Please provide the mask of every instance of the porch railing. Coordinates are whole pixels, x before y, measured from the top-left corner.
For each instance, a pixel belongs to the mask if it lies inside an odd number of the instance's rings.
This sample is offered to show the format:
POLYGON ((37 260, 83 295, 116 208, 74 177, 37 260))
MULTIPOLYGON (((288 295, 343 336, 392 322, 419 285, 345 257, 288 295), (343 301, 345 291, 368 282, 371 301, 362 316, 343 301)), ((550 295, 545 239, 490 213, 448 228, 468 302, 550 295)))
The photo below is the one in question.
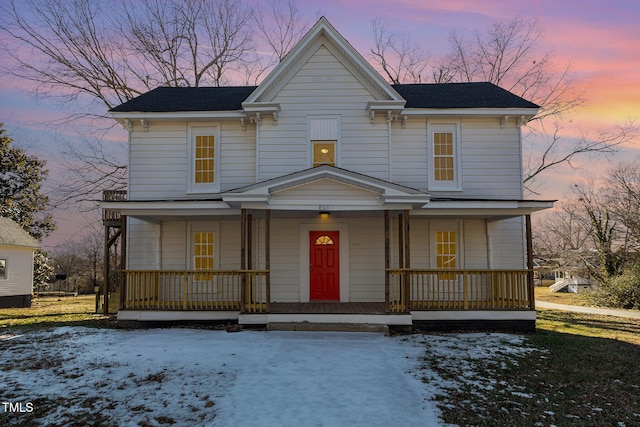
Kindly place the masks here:
POLYGON ((387 310, 394 312, 403 312, 414 310, 524 310, 533 308, 528 281, 529 270, 431 270, 409 269, 387 269, 389 284, 387 310))
POLYGON ((267 290, 268 270, 204 270, 200 271, 184 270, 123 270, 125 278, 121 297, 121 308, 125 309, 146 310, 198 310, 260 312, 268 311, 267 290))

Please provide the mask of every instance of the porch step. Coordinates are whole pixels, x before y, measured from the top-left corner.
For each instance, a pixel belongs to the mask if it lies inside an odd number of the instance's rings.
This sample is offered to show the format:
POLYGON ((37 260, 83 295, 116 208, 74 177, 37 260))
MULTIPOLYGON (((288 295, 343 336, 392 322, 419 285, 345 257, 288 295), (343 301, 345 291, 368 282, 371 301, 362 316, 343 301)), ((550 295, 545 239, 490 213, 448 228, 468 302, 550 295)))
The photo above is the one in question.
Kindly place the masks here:
POLYGON ((347 332, 379 332, 387 334, 389 333, 388 325, 359 323, 323 323, 301 322, 271 322, 267 324, 267 330, 274 331, 324 331, 347 332))

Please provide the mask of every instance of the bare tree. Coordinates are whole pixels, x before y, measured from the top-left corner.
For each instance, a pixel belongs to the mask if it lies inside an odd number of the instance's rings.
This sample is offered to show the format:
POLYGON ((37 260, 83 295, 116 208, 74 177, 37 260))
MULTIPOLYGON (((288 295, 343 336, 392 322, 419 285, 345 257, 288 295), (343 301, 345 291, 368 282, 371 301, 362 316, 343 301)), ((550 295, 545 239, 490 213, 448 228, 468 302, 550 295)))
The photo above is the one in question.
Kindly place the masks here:
POLYGON ((619 164, 611 169, 607 175, 606 182, 603 188, 604 195, 608 208, 619 222, 626 227, 631 242, 634 246, 636 251, 640 250, 640 161, 628 162, 619 164))
POLYGON ((374 64, 379 67, 383 73, 391 83, 395 84, 406 83, 419 83, 426 82, 428 79, 426 75, 429 58, 419 45, 413 42, 409 34, 390 30, 388 23, 381 18, 377 18, 372 21, 375 47, 370 50, 370 57, 374 64))
POLYGON ((632 141, 638 137, 638 128, 635 122, 628 121, 614 129, 607 129, 594 132, 590 134, 583 133, 581 137, 572 139, 562 136, 562 126, 557 120, 550 124, 553 130, 548 130, 545 122, 541 121, 527 127, 528 133, 525 138, 525 142, 536 145, 536 147, 529 147, 524 164, 523 182, 526 189, 535 194, 536 179, 544 172, 561 165, 567 165, 573 168, 575 159, 581 155, 594 154, 608 155, 617 152, 620 146, 632 141))
POLYGON ((109 150, 101 137, 114 123, 105 119, 107 110, 158 86, 177 86, 222 85, 232 81, 241 63, 253 60, 251 54, 255 50, 251 26, 251 12, 244 2, 235 0, 143 0, 133 3, 122 0, 8 0, 0 5, 0 47, 11 64, 0 69, 4 74, 35 83, 39 95, 55 97, 73 106, 78 113, 69 115, 61 122, 52 123, 67 127, 73 121, 75 126, 85 126, 87 122, 73 119, 93 118, 91 125, 82 134, 95 136, 81 147, 64 144, 70 176, 60 188, 60 201, 95 198, 99 188, 121 188, 125 186, 126 158, 116 150, 109 150))

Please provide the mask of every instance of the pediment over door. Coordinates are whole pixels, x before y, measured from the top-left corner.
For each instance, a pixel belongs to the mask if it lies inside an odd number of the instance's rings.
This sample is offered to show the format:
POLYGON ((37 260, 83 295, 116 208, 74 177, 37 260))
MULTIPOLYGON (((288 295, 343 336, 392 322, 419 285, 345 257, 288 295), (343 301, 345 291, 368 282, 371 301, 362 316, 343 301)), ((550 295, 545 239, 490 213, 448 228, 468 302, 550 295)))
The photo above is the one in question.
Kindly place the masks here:
POLYGON ((282 210, 322 210, 337 211, 368 210, 413 209, 422 206, 429 202, 429 195, 420 191, 350 171, 330 166, 320 166, 228 192, 222 195, 224 201, 233 207, 256 208, 282 210))

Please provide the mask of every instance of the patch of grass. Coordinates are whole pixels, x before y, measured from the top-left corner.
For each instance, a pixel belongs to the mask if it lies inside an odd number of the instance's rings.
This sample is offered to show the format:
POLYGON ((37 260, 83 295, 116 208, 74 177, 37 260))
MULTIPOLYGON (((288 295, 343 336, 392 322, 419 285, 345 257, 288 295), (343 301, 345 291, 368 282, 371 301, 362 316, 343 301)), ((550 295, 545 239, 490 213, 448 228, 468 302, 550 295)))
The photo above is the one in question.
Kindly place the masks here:
POLYGON ((587 294, 579 294, 564 292, 551 292, 548 287, 544 286, 542 287, 535 287, 535 296, 536 300, 561 304, 575 305, 580 306, 586 306, 590 305, 585 295, 587 294))
POLYGON ((114 323, 109 321, 110 317, 95 313, 95 295, 83 295, 78 297, 48 298, 37 298, 32 301, 32 306, 27 308, 0 308, 0 328, 34 329, 64 326, 104 327, 114 323))
POLYGON ((446 422, 462 425, 492 426, 497 425, 522 426, 558 426, 595 425, 599 426, 640 425, 640 371, 637 366, 640 355, 640 320, 543 310, 538 313, 537 333, 527 337, 526 343, 537 350, 490 360, 463 361, 474 364, 475 377, 462 383, 458 391, 442 397, 440 404, 446 422))

